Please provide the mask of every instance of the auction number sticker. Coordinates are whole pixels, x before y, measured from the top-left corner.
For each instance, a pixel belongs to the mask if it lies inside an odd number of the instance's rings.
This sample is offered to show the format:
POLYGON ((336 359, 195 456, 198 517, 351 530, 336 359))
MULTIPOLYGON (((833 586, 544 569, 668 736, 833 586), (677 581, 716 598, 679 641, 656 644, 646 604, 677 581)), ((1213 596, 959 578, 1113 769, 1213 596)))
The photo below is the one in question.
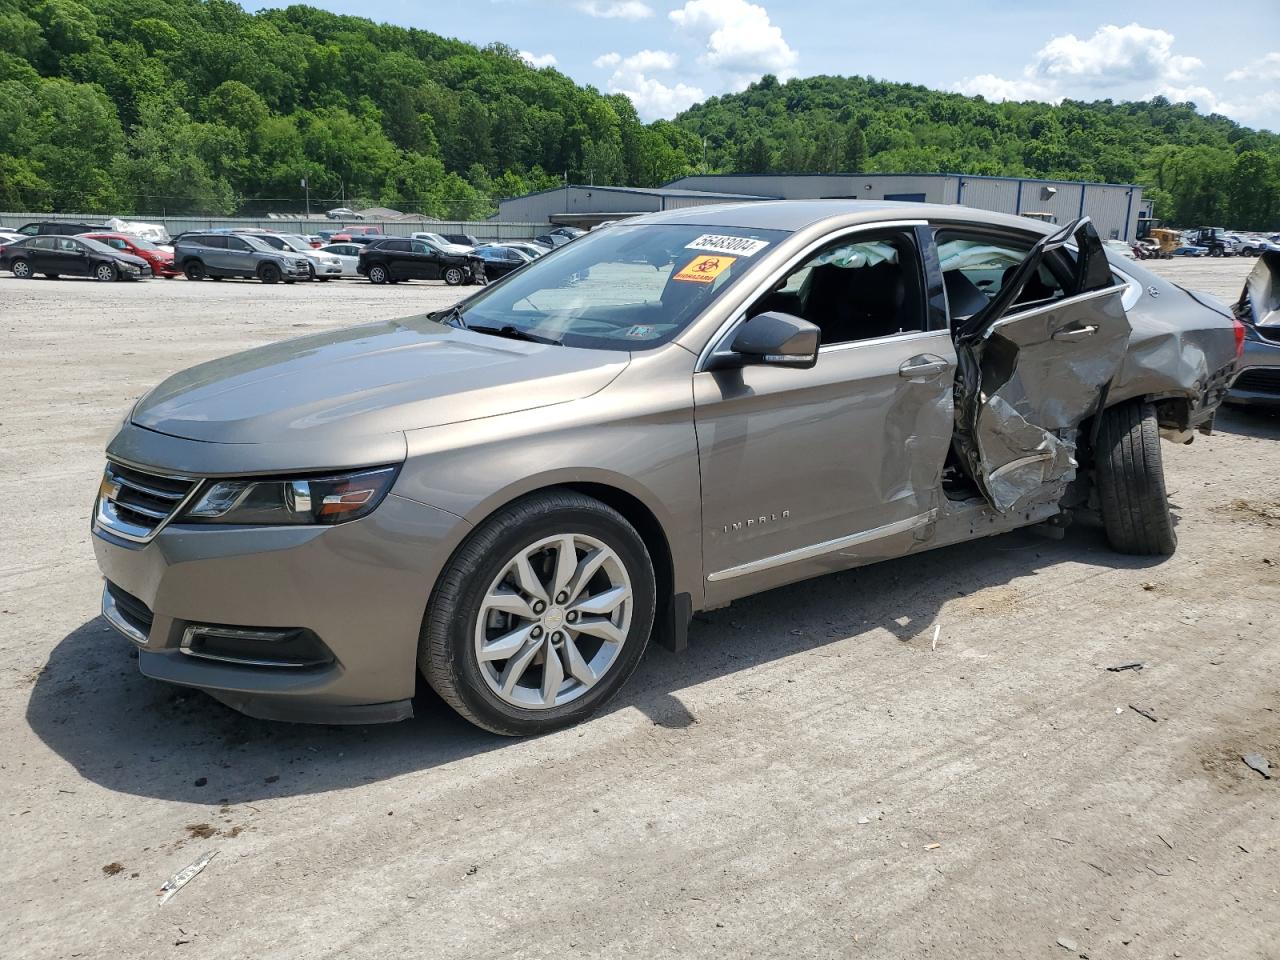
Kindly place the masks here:
POLYGON ((693 259, 673 277, 673 280, 698 283, 711 283, 736 261, 736 257, 717 255, 703 255, 693 259))
POLYGON ((702 235, 686 245, 686 249, 702 250, 730 255, 750 257, 768 246, 770 242, 756 239, 721 235, 702 235))

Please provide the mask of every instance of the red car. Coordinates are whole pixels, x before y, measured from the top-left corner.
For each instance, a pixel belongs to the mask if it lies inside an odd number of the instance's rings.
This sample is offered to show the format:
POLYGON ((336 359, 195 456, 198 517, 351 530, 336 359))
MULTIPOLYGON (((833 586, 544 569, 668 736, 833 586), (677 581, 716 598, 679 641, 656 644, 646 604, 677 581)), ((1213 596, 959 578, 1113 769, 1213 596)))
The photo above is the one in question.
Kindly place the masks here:
POLYGON ((79 235, 107 245, 113 248, 143 259, 150 265, 154 276, 172 279, 183 272, 174 265, 173 254, 146 240, 120 233, 110 232, 94 232, 79 235))

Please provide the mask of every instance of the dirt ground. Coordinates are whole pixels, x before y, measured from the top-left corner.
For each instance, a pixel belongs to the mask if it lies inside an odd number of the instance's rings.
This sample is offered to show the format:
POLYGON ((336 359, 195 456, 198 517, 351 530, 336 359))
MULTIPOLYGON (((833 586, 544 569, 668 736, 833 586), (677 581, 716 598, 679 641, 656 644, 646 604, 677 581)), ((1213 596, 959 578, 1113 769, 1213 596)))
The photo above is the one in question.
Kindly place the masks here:
MULTIPOLYGON (((321 328, 433 309, 457 291, 425 283, 384 289, 351 282, 274 287, 246 283, 19 281, 0 276, 0 465, 0 719, 6 732, 0 745, 0 937, 6 957, 366 958, 763 957, 1280 958, 1280 417, 1227 410, 1214 437, 1163 447, 1181 543, 1177 556, 1160 562, 1111 554, 1096 529, 1076 525, 1061 542, 1021 532, 784 588, 697 619, 685 656, 654 649, 609 710, 588 725, 536 740, 508 741, 474 730, 425 692, 414 720, 390 727, 307 728, 247 720, 208 698, 141 678, 127 643, 97 618, 100 584, 89 543, 89 512, 106 442, 131 400, 173 370, 238 349, 321 328), (154 895, 165 879, 208 851, 218 856, 163 908, 154 895), (1239 760, 1255 749, 1269 758, 1278 779, 1266 781, 1239 760), (1108 672, 1126 661, 1145 661, 1142 671, 1108 672)), ((1159 263, 1179 281, 1233 298, 1252 260, 1159 263)))

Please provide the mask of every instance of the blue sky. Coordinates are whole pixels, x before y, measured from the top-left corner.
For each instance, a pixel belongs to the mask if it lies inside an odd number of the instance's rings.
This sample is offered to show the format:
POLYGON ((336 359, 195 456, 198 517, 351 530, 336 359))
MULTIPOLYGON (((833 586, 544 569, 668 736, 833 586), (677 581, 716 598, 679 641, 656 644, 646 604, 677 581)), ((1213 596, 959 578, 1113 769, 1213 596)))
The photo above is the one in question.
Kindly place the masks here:
MULTIPOLYGON (((500 41, 522 51, 537 65, 552 65, 578 82, 630 96, 645 119, 669 116, 704 97, 741 89, 766 71, 784 77, 854 73, 983 95, 991 99, 1142 99, 1160 93, 1177 100, 1192 100, 1205 112, 1218 111, 1248 125, 1280 130, 1280 0, 1162 0, 1140 4, 1098 0, 946 0, 853 0, 678 0, 471 0, 467 3, 335 0, 309 0, 315 6, 406 26, 415 26, 480 44, 500 41)), ((288 5, 286 0, 242 0, 247 8, 288 5)))

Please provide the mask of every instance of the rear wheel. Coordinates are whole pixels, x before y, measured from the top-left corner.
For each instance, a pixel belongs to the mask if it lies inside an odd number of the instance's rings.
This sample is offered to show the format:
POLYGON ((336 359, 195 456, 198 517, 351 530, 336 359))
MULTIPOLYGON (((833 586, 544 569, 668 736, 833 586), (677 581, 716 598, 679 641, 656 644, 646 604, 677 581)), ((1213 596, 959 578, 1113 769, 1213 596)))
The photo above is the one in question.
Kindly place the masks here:
POLYGON ((14 277, 20 279, 28 279, 32 278, 33 274, 30 263, 24 259, 16 259, 12 261, 10 269, 14 277))
POLYGON ((1140 555, 1169 555, 1175 551, 1177 540, 1165 485, 1157 417, 1153 404, 1140 400, 1133 400, 1108 409, 1103 413, 1094 454, 1096 479, 1105 531, 1110 545, 1119 552, 1140 555))
POLYGON ((206 276, 206 272, 204 264, 198 260, 191 260, 184 264, 183 273, 188 280, 195 281, 203 280, 206 276))
POLYGON ((94 271, 94 278, 100 282, 110 282, 116 280, 118 276, 116 269, 113 264, 103 263, 97 266, 94 271))
POLYGON ((368 272, 368 277, 371 283, 380 285, 388 283, 391 279, 389 273, 385 267, 381 265, 373 265, 368 272))
POLYGON ((279 267, 273 263, 264 263, 259 269, 258 274, 259 280, 266 284, 274 284, 280 281, 282 277, 279 267))
POLYGON ((492 732, 512 736, 534 735, 584 720, 620 689, 641 659, 653 625, 657 592, 652 565, 641 537, 621 514, 597 500, 569 491, 550 491, 510 505, 478 528, 450 560, 430 601, 419 648, 419 667, 436 692, 468 720, 492 732))

